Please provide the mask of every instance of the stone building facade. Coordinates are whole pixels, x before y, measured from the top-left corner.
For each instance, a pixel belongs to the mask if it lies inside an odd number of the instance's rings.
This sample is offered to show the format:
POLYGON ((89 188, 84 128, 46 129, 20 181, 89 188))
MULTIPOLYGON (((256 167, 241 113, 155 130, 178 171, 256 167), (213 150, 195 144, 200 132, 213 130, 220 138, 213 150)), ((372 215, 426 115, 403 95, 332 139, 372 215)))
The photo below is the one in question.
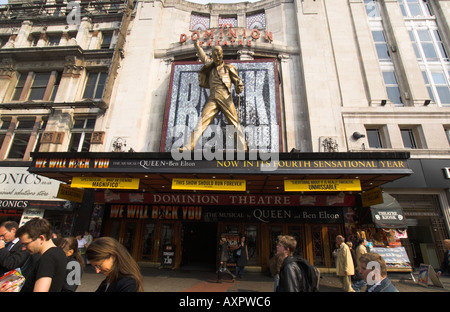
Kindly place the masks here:
MULTIPOLYGON (((190 127, 199 115, 200 105, 192 103, 192 95, 204 100, 206 91, 198 90, 195 71, 200 68, 193 41, 200 41, 207 54, 215 44, 222 46, 226 61, 237 65, 244 78, 254 89, 246 89, 244 97, 233 96, 247 127, 270 137, 272 152, 316 155, 344 153, 358 155, 409 153, 410 176, 376 183, 366 176, 364 191, 376 184, 397 198, 409 220, 410 240, 404 244, 413 261, 439 262, 442 254, 442 240, 449 235, 450 141, 450 65, 448 53, 450 46, 450 11, 448 1, 364 0, 263 0, 251 3, 201 5, 182 0, 146 1, 83 7, 79 24, 68 25, 64 15, 57 23, 48 12, 46 22, 27 16, 12 20, 6 16, 1 20, 0 35, 2 39, 0 88, 3 143, 0 152, 1 160, 9 160, 17 119, 35 119, 26 149, 16 157, 28 162, 31 152, 78 152, 101 153, 118 152, 161 153, 170 151, 170 131, 178 124, 170 123, 170 114, 187 116, 181 124, 190 127), (31 99, 27 92, 33 91, 37 72, 46 72, 47 84, 40 86, 43 98, 31 99), (261 103, 273 95, 275 99, 264 107, 261 103), (53 43, 53 34, 58 34, 58 44, 53 43), (265 69, 265 76, 258 76, 257 71, 265 69), (181 109, 185 104, 193 115, 181 109)), ((312 252, 330 267, 332 261, 328 251, 332 246, 331 236, 335 229, 307 232, 304 253, 312 252), (328 249, 320 255, 314 248, 328 249)), ((275 231, 257 227, 259 237, 268 240, 275 231)), ((270 254, 270 248, 258 240, 261 258, 270 254)), ((117 225, 122 233, 129 233, 125 225, 117 225)), ((183 233, 183 227, 172 228, 173 233, 183 233)), ((219 224, 218 232, 225 232, 226 224, 219 224)), ((219 116, 214 125, 224 126, 219 116)), ((170 192, 156 187, 152 192, 170 192)), ((254 263, 265 267, 261 260, 254 263)))

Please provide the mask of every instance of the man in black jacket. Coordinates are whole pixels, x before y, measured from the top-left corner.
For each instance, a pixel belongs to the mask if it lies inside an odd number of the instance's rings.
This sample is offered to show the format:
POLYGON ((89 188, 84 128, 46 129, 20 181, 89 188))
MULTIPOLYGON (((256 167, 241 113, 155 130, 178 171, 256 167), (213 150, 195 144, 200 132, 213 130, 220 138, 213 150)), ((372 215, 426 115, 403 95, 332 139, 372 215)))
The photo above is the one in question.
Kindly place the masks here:
POLYGON ((279 278, 279 284, 276 291, 279 292, 299 292, 303 291, 302 275, 301 270, 297 264, 296 260, 293 256, 296 248, 297 242, 294 237, 290 236, 280 235, 278 238, 277 253, 281 255, 284 259, 282 265, 280 269, 279 278))
POLYGON ((10 271, 17 268, 21 268, 22 274, 27 277, 28 270, 24 266, 28 259, 30 263, 30 254, 24 250, 22 250, 22 244, 16 236, 16 232, 18 228, 17 222, 13 221, 4 221, 0 226, 0 276, 1 276, 10 271))

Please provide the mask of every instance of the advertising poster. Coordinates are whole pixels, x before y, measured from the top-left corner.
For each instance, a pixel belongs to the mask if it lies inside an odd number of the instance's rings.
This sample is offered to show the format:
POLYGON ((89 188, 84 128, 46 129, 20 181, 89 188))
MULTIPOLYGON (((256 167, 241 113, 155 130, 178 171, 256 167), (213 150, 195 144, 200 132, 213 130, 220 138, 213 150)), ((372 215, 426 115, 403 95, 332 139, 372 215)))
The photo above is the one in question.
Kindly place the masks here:
POLYGON ((404 247, 386 248, 375 247, 370 250, 373 252, 380 254, 385 261, 388 269, 388 271, 408 271, 408 272, 412 271, 412 267, 406 251, 404 247))
POLYGON ((424 286, 432 285, 440 287, 445 287, 443 285, 437 276, 432 266, 427 264, 421 264, 419 268, 419 274, 417 283, 424 286))

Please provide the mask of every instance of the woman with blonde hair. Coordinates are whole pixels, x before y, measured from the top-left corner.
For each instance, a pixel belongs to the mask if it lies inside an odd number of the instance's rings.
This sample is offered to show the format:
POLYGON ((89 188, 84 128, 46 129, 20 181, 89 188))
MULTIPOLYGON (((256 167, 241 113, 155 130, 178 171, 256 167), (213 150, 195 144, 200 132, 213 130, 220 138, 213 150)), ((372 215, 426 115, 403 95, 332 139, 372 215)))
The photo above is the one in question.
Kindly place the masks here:
POLYGON ((102 237, 93 241, 86 251, 87 258, 95 269, 97 273, 101 273, 105 275, 105 280, 101 283, 96 292, 143 292, 143 282, 139 267, 126 248, 115 239, 110 237, 102 237))

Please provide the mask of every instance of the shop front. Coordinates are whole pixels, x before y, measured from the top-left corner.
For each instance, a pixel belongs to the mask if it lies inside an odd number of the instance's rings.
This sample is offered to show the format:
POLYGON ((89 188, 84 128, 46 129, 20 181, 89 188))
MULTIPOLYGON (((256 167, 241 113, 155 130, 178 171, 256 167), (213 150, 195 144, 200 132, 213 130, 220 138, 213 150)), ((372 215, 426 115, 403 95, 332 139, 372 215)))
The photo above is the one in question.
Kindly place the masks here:
POLYGON ((44 217, 49 220, 56 231, 67 235, 71 233, 74 217, 74 210, 77 204, 76 202, 65 200, 58 197, 60 182, 28 172, 26 167, 21 167, 9 166, 7 167, 1 167, 0 178, 0 223, 7 221, 15 221, 20 225, 34 217, 44 217))
POLYGON ((105 202, 104 220, 106 220, 104 235, 115 237, 132 253, 133 257, 139 261, 158 266, 163 265, 162 261, 165 245, 175 246, 174 267, 215 267, 219 237, 227 236, 231 248, 237 245, 241 236, 245 235, 248 246, 249 261, 248 266, 256 270, 267 269, 268 261, 275 251, 276 243, 278 235, 285 234, 293 235, 298 241, 297 255, 307 258, 319 266, 328 267, 332 264, 331 253, 335 236, 343 233, 346 218, 345 214, 354 206, 354 196, 346 195, 341 198, 335 195, 244 195, 222 194, 146 194, 122 193, 104 198, 104 192, 97 192, 96 202, 105 202))
MULTIPOLYGON (((409 257, 405 246, 404 239, 408 237, 408 224, 403 209, 396 199, 389 194, 378 189, 378 191, 379 203, 365 207, 364 202, 359 210, 359 224, 357 234, 359 238, 367 239, 367 247, 369 251, 379 253, 386 262, 388 271, 395 272, 412 272, 414 265, 409 257)), ((372 200, 376 197, 372 195, 372 200)))
POLYGON ((449 161, 446 159, 408 159, 408 167, 412 169, 414 173, 411 175, 385 185, 386 191, 395 198, 403 209, 406 222, 408 226, 407 233, 402 240, 402 244, 405 248, 412 263, 417 268, 422 264, 432 265, 436 270, 440 267, 442 259, 446 250, 443 243, 449 236, 450 230, 450 211, 449 207, 450 203, 450 180, 449 161))
POLYGON ((246 235, 249 251, 248 269, 261 271, 267 270, 268 262, 274 251, 277 238, 279 234, 291 234, 298 239, 297 254, 305 258, 318 267, 333 268, 334 264, 331 255, 336 235, 351 236, 355 226, 356 199, 361 192, 411 174, 411 170, 406 166, 407 153, 280 153, 276 161, 251 160, 247 153, 245 159, 227 160, 175 160, 170 153, 36 153, 28 171, 65 182, 72 187, 92 189, 96 192, 89 229, 96 237, 108 235, 117 238, 130 252, 136 260, 149 265, 178 267, 215 267, 217 260, 217 248, 220 237, 227 236, 232 248, 242 235, 246 235))

